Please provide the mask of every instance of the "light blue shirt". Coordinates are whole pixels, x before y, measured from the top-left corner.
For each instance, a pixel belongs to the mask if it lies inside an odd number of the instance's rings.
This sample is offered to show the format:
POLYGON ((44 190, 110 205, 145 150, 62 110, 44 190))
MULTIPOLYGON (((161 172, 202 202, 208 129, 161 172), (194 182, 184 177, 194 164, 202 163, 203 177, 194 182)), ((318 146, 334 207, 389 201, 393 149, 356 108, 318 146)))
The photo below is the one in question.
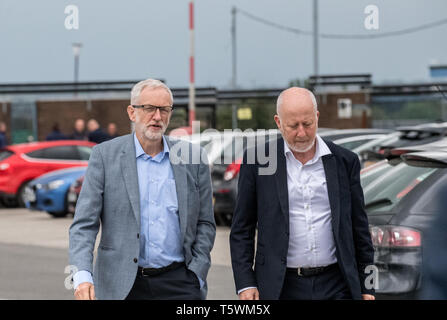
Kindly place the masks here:
POLYGON ((174 262, 179 262, 184 261, 178 212, 178 203, 177 199, 176 186, 171 165, 169 158, 169 148, 163 136, 163 151, 152 157, 145 153, 134 133, 136 150, 137 168, 140 197, 141 229, 140 236, 140 243, 139 266, 143 267, 158 268, 164 267, 174 262))
MULTIPOLYGON (((184 259, 181 237, 176 186, 171 165, 169 158, 169 147, 163 135, 163 151, 152 157, 146 154, 143 149, 135 134, 134 134, 140 202, 140 213, 141 219, 139 264, 140 267, 159 268, 169 265, 173 262, 182 262, 184 259)), ((85 282, 93 283, 92 276, 90 272, 82 270, 74 274, 73 279, 75 290, 80 283, 85 282)), ((200 286, 203 287, 204 283, 199 277, 200 286)))

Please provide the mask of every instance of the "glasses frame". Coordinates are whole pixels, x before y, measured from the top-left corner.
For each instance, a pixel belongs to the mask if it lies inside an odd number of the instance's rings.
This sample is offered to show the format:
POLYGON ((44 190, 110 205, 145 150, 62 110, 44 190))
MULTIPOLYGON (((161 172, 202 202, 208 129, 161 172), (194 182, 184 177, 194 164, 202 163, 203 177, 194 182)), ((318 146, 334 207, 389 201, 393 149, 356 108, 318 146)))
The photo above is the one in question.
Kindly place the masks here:
POLYGON ((166 109, 169 108, 169 112, 165 114, 167 115, 173 111, 175 107, 171 106, 157 106, 149 104, 144 104, 146 105, 132 105, 133 108, 141 109, 147 114, 155 114, 158 109, 161 115, 162 113, 162 109, 166 109), (156 108, 153 112, 149 112, 145 107, 151 107, 156 108))

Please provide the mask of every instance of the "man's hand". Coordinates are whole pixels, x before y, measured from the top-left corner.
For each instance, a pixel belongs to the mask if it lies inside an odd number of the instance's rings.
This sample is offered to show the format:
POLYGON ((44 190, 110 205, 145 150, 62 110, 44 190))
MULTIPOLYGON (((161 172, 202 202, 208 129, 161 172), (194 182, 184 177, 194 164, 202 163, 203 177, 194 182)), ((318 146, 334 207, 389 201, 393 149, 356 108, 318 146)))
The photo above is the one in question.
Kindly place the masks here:
POLYGON ((375 297, 372 295, 366 294, 362 294, 362 299, 365 300, 375 300, 375 297))
POLYGON ((257 288, 251 288, 241 292, 239 295, 239 299, 242 300, 259 300, 259 292, 257 288))
POLYGON ((94 286, 92 283, 88 282, 83 282, 78 286, 74 293, 76 300, 94 300, 96 299, 95 295, 94 286))

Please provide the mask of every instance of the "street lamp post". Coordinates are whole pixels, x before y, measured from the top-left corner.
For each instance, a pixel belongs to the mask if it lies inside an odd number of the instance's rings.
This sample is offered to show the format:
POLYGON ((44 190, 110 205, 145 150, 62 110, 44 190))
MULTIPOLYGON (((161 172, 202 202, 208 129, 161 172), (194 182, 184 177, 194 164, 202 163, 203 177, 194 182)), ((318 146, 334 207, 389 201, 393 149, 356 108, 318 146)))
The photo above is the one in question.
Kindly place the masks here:
POLYGON ((72 45, 74 57, 74 83, 76 83, 78 82, 79 72, 79 60, 80 52, 82 45, 82 43, 73 43, 72 45))

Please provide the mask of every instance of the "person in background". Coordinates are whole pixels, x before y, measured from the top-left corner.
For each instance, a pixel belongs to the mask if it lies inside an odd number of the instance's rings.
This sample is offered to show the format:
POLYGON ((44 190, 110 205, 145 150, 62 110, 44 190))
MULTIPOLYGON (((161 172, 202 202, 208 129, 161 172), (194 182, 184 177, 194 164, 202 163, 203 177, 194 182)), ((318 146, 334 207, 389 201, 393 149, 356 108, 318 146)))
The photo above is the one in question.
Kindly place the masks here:
POLYGON ((6 127, 6 123, 2 121, 0 123, 0 148, 3 148, 7 146, 8 145, 8 141, 6 136, 6 132, 7 128, 6 127))
POLYGON ((110 136, 101 129, 99 123, 94 119, 90 119, 87 124, 87 128, 89 132, 88 136, 88 140, 95 143, 100 143, 105 141, 110 140, 110 136))
POLYGON ((111 139, 118 137, 119 135, 117 131, 117 128, 115 123, 111 122, 112 123, 109 123, 107 128, 107 132, 111 139))
POLYGON ((71 139, 76 140, 87 140, 87 137, 85 129, 85 121, 82 119, 78 119, 75 121, 73 133, 70 136, 71 139))
POLYGON ((59 124, 57 123, 55 123, 52 128, 52 132, 48 135, 47 135, 46 139, 47 141, 64 140, 68 138, 60 131, 59 124))

